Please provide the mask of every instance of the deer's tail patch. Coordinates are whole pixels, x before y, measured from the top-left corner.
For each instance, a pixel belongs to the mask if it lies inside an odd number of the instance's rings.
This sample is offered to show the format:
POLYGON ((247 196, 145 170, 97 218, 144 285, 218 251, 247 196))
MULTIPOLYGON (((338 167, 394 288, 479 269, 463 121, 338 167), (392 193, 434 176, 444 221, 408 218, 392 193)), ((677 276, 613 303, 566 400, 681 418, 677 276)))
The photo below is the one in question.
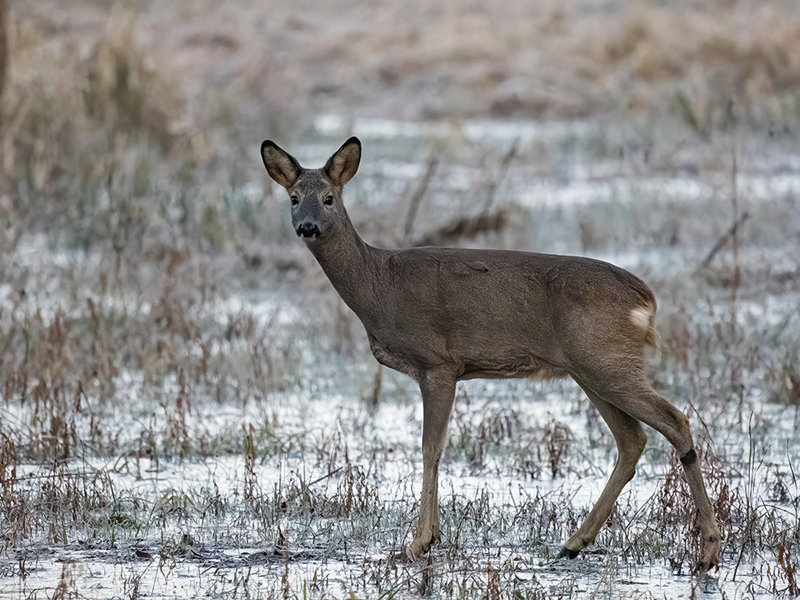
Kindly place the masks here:
POLYGON ((629 317, 632 323, 639 329, 644 330, 645 334, 644 340, 647 345, 654 348, 658 345, 659 336, 655 328, 655 307, 651 306, 639 306, 631 310, 629 317))

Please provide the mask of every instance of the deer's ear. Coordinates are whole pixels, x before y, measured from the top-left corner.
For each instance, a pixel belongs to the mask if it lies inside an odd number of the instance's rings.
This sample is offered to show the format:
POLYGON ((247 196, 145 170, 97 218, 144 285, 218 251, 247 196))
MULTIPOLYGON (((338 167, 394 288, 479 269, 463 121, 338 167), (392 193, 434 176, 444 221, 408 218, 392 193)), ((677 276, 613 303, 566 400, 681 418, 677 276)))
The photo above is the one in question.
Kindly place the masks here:
POLYGON ((265 166, 268 173, 272 179, 282 186, 288 189, 296 182, 300 174, 302 168, 296 159, 283 150, 270 140, 264 140, 261 145, 261 155, 265 166))
POLYGON ((340 187, 347 183, 357 172, 361 156, 361 144, 358 138, 351 136, 329 159, 324 168, 325 172, 335 185, 340 187))

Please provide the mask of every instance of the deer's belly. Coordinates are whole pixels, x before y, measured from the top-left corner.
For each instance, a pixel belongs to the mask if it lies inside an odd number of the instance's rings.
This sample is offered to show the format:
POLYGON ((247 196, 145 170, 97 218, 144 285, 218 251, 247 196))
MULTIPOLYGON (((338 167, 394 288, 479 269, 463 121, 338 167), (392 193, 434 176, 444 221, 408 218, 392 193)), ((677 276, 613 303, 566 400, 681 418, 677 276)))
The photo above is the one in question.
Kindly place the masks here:
POLYGON ((536 378, 543 379, 563 377, 569 374, 560 366, 543 358, 530 353, 529 349, 518 348, 515 352, 506 347, 502 350, 485 347, 483 351, 463 355, 454 348, 445 345, 442 352, 434 352, 431 356, 423 355, 418 347, 405 347, 401 344, 387 344, 369 334, 370 346, 373 354, 379 363, 419 380, 427 369, 449 363, 459 379, 490 378, 536 378))
POLYGON ((523 378, 548 379, 566 377, 569 373, 561 368, 536 361, 498 366, 494 365, 480 366, 482 365, 466 365, 464 372, 459 378, 460 380, 482 378, 492 379, 501 378, 523 378))

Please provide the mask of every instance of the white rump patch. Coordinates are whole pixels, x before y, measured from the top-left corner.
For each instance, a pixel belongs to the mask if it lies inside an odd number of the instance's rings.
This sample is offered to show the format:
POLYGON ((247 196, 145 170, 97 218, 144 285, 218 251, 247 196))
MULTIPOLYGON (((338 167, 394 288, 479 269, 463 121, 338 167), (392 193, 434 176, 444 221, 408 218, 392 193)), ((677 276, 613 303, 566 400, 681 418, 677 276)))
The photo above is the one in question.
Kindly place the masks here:
POLYGON ((643 329, 647 329, 653 314, 652 308, 638 307, 633 309, 630 314, 630 318, 633 324, 638 327, 643 329))

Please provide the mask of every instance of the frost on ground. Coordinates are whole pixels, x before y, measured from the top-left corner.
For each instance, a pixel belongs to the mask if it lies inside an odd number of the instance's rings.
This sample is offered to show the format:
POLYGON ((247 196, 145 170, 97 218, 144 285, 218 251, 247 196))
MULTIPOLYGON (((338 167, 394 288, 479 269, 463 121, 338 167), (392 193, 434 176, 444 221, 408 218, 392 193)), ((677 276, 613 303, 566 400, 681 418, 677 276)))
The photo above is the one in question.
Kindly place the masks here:
MULTIPOLYGON (((522 163, 505 182, 500 206, 525 221, 471 241, 477 243, 588 252, 633 270, 651 282, 659 299, 662 348, 652 358, 652 375, 660 392, 690 415, 725 539, 722 569, 699 579, 690 575, 698 543, 692 507, 675 455, 653 430, 636 474, 595 544, 573 562, 554 559, 558 549, 591 507, 616 461, 613 440, 589 402, 572 382, 474 381, 460 384, 440 480, 443 539, 423 561, 411 565, 398 558, 411 538, 421 477, 421 407, 413 381, 377 367, 359 326, 289 234, 285 267, 229 267, 226 258, 188 259, 168 274, 128 259, 54 246, 40 236, 24 235, 8 259, 22 278, 3 287, 6 380, 2 421, 3 550, 0 589, 6 596, 49 597, 56 593, 90 598, 211 596, 288 597, 463 597, 787 597, 796 593, 798 486, 794 468, 800 452, 797 364, 798 299, 796 242, 772 236, 765 219, 781 218, 796 229, 798 189, 780 177, 771 202, 757 185, 740 200, 754 215, 735 260, 729 247, 703 268, 699 264, 729 221, 725 185, 701 177, 654 180, 606 174, 573 199, 574 179, 535 199, 541 180, 522 163), (673 245, 653 226, 661 213, 681 237, 695 229, 705 232, 692 244, 673 245), (632 226, 649 241, 641 251, 616 239, 632 226), (595 228, 591 235, 564 225, 578 222, 595 228), (720 218, 701 219, 715 209, 720 218)), ((446 218, 467 197, 458 188, 468 165, 451 164, 429 198, 418 226, 446 218)), ((368 192, 391 175, 369 170, 369 148, 379 155, 382 141, 366 139, 366 173, 348 197, 357 220, 382 209, 368 192)), ((422 165, 396 187, 410 186, 422 165)), ((757 175, 741 173, 742 182, 760 181, 757 175)), ((250 202, 268 201, 250 189, 250 202)))
POLYGON ((55 0, 11 4, 9 76, 0 106, 0 596, 12 598, 607 598, 786 598, 798 596, 800 399, 800 158, 796 148, 800 14, 794 2, 676 3, 519 2, 467 3, 456 12, 429 0, 325 3, 312 13, 297 14, 297 2, 137 3, 137 15, 89 1, 66 10, 55 0), (699 535, 677 457, 653 430, 636 473, 595 543, 572 562, 554 558, 589 510, 614 466, 616 448, 600 416, 572 382, 472 381, 460 384, 440 476, 442 541, 416 564, 399 560, 412 535, 421 476, 419 392, 409 378, 377 367, 362 330, 289 226, 288 200, 267 181, 257 152, 262 138, 275 138, 305 164, 319 164, 351 133, 365 144, 361 169, 344 194, 349 212, 366 241, 391 248, 425 243, 587 255, 613 262, 643 277, 658 297, 661 347, 650 359, 655 389, 689 415, 724 539, 721 568, 705 576, 692 576, 699 535))

